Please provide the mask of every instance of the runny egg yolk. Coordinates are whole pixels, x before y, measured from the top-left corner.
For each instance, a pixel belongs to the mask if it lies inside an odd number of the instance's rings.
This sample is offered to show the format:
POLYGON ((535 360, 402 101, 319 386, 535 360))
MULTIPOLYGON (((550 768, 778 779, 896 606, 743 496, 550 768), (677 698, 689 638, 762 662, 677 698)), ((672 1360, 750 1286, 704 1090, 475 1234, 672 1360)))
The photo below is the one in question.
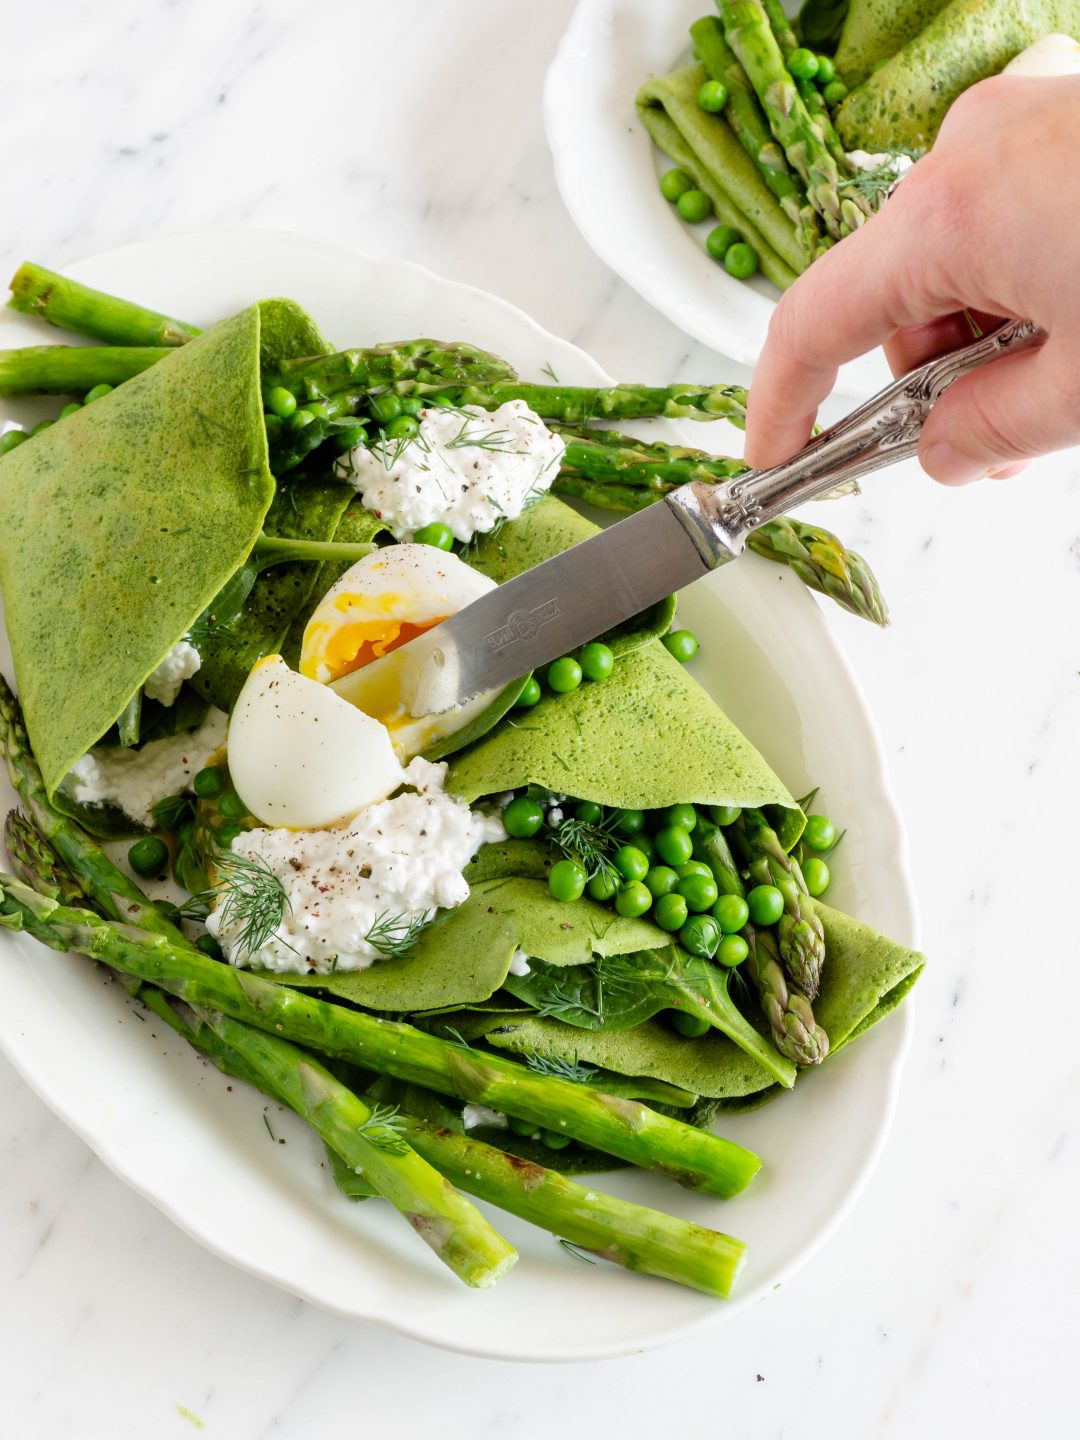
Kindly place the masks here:
MULTIPOLYGON (((391 617, 370 619, 370 599, 364 608, 369 612, 363 619, 337 621, 323 618, 324 606, 309 626, 305 635, 300 670, 305 676, 328 683, 362 667, 410 641, 440 623, 447 616, 439 616, 420 623, 391 617)), ((343 593, 332 602, 334 611, 345 618, 355 606, 355 597, 343 593)), ((379 597, 388 608, 401 608, 405 602, 397 596, 379 597)))

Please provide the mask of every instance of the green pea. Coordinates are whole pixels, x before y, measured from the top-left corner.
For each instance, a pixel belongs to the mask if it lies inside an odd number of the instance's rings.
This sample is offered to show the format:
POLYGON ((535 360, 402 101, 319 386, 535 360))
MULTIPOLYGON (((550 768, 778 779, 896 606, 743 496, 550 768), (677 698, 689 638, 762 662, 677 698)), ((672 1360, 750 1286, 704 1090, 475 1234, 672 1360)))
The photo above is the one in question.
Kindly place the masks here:
POLYGON ((848 88, 842 80, 837 79, 824 86, 823 95, 827 105, 831 108, 839 105, 848 95, 848 88))
POLYGON ((690 630, 682 629, 670 633, 663 637, 663 644, 670 654, 681 663, 686 663, 696 655, 699 645, 697 638, 690 630))
POLYGON ((640 849, 633 845, 626 845, 619 848, 614 854, 613 863, 620 876, 627 882, 639 882, 644 880, 649 870, 648 858, 640 849))
POLYGON ((221 815, 228 820, 240 820, 245 818, 248 813, 247 806, 235 791, 229 791, 221 796, 218 805, 221 815))
POLYGON ((837 72, 834 60, 829 56, 818 54, 816 58, 818 63, 816 78, 819 85, 826 86, 837 78, 837 72))
POLYGON ((639 881, 634 881, 623 886, 618 892, 615 898, 615 907, 618 914, 627 918, 635 918, 647 913, 653 902, 653 898, 645 885, 639 881))
POLYGON ((308 407, 300 407, 290 415, 285 423, 289 431, 298 432, 313 423, 316 417, 308 407))
POLYGON ((334 430, 332 438, 334 446, 338 452, 343 454, 351 451, 365 444, 368 439, 368 433, 364 425, 360 422, 334 430))
POLYGON ((748 279, 757 272, 759 265, 759 257, 757 252, 751 245, 741 242, 731 246, 724 256, 724 267, 733 278, 742 279, 748 279))
POLYGON ((195 942, 196 948, 209 957, 218 960, 224 959, 222 948, 214 936, 207 932, 197 938, 195 942))
POLYGON ((660 179, 660 188, 664 198, 670 202, 674 203, 685 193, 693 188, 693 182, 686 172, 678 168, 674 168, 667 171, 660 179))
POLYGON ((634 839, 634 844, 645 854, 650 866, 654 866, 658 860, 654 838, 643 830, 634 839))
POLYGON ((718 887, 712 876, 691 875, 679 882, 678 892, 686 901, 688 910, 693 913, 702 913, 710 910, 718 897, 718 887))
POLYGON ((384 425, 396 418, 402 413, 400 398, 392 391, 372 398, 369 403, 371 411, 375 418, 384 425))
POLYGON ((741 814, 741 807, 715 805, 709 807, 710 816, 716 825, 723 826, 730 826, 738 820, 741 814))
POLYGON ((6 431, 0 438, 0 454, 6 454, 25 442, 29 437, 26 431, 17 428, 13 428, 6 431))
POLYGON ((613 672, 615 661, 614 653, 608 646, 600 642, 591 642, 583 647, 579 655, 579 661, 583 676, 588 680, 595 682, 606 680, 613 672))
POLYGON ((591 898, 601 902, 609 901, 617 894, 619 887, 619 879, 609 871, 603 870, 594 875, 588 882, 587 889, 591 898))
POLYGON ((682 803, 670 806, 663 812, 662 827, 678 827, 690 832, 695 828, 697 821, 697 813, 694 805, 682 803))
POLYGON ((720 927, 710 915, 698 914, 690 917, 678 932, 679 944, 691 954, 703 958, 712 958, 715 954, 721 939, 720 927))
POLYGON ((196 773, 192 782, 192 788, 196 796, 203 798, 212 798, 221 794, 225 787, 225 774, 221 766, 208 766, 196 773))
POLYGON ((546 679, 549 688, 557 694, 571 693, 580 686, 582 679, 582 668, 572 656, 565 656, 556 660, 548 667, 546 679))
POLYGON ((716 260, 722 262, 727 251, 735 244, 742 242, 743 238, 739 231, 728 225, 722 224, 713 228, 706 238, 706 249, 710 256, 716 260))
POLYGON ((701 87, 698 93, 698 101, 699 107, 709 113, 717 113, 722 111, 728 100, 728 90, 721 80, 708 80, 701 87))
POLYGON ((803 46, 794 50, 788 55, 786 63, 788 71, 797 78, 808 80, 812 80, 816 78, 819 72, 819 61, 817 56, 811 51, 803 46))
POLYGON ((550 894, 558 901, 569 902, 578 900, 584 892, 586 881, 586 872, 578 862, 568 859, 561 859, 552 867, 548 879, 550 894))
POLYGON ((530 677, 526 682, 520 694, 514 704, 515 708, 528 709, 536 705, 542 697, 541 686, 535 677, 530 677))
POLYGON ((530 838, 539 831, 544 822, 544 812, 541 806, 534 800, 525 795, 521 795, 512 800, 503 811, 502 818, 503 824, 509 835, 516 838, 530 838))
POLYGON ((424 402, 422 398, 413 396, 407 397, 399 397, 399 402, 401 414, 415 417, 419 415, 424 407, 424 402))
POLYGON ((810 850, 825 851, 829 849, 835 844, 837 833, 835 824, 825 815, 813 814, 807 817, 806 824, 802 837, 803 842, 810 850))
POLYGON ((234 840, 246 832, 246 826, 238 823, 230 823, 220 827, 215 833, 215 837, 219 845, 223 848, 230 848, 234 840))
POLYGON ((386 437, 393 440, 412 440, 419 432, 419 423, 413 416, 402 414, 390 421, 386 427, 385 432, 386 437))
POLYGON ((77 412, 83 408, 80 402, 75 401, 64 406, 61 410, 58 418, 63 419, 68 417, 72 414, 77 412))
POLYGON ((426 403, 429 407, 450 408, 455 407, 458 403, 454 395, 443 393, 438 394, 427 398, 426 403))
POLYGON ((603 817, 603 808, 595 802, 589 801, 580 801, 574 809, 574 817, 582 823, 595 826, 599 825, 603 817))
POLYGON ((283 419, 294 413, 297 408, 297 399, 293 392, 282 386, 274 386, 265 394, 265 408, 271 413, 283 419))
POLYGON ((741 930, 749 918, 749 908, 746 901, 740 895, 726 894, 718 897, 712 908, 711 912, 725 934, 732 934, 741 930))
POLYGON ((508 1127, 514 1133, 525 1138, 540 1138, 541 1128, 536 1123, 513 1116, 508 1116, 508 1127))
POLYGON ((137 840, 129 849, 127 858, 131 869, 139 876, 149 878, 162 874, 168 862, 169 852, 166 843, 154 835, 137 840))
POLYGON ((49 428, 55 423, 53 419, 45 418, 35 424, 29 432, 31 437, 35 436, 49 428))
POLYGON ((709 866, 702 862, 691 860, 677 866, 676 872, 679 879, 683 880, 693 876, 699 876, 710 879, 714 878, 713 873, 709 866))
POLYGON ((668 866, 661 865, 651 867, 646 873, 644 882, 652 895, 657 898, 675 892, 679 884, 679 876, 675 870, 668 866))
POLYGON ((752 888, 746 898, 749 912, 749 917, 755 925, 766 926, 774 924, 781 918, 784 911, 784 902, 782 893, 777 887, 770 885, 759 885, 752 888))
POLYGON ((417 530, 413 537, 415 542, 431 546, 442 551, 450 551, 453 545, 454 539, 453 533, 449 526, 442 522, 432 522, 417 530))
POLYGON ((644 811, 635 809, 618 809, 613 812, 612 819, 612 827, 623 835, 632 836, 640 834, 645 826, 645 816, 644 811))
POLYGON ((677 893, 673 892, 659 896, 654 903, 652 919, 660 928, 670 933, 679 932, 686 923, 689 914, 685 899, 677 893))
POLYGON ((734 968, 745 960, 749 952, 748 942, 740 935, 736 934, 724 934, 717 948, 715 959, 725 967, 734 968))
POLYGON ((667 1011, 672 1026, 677 1032, 687 1038, 699 1038, 707 1033, 712 1027, 709 1021, 703 1017, 679 1010, 667 1011))
POLYGON ((561 1150, 567 1147, 571 1142, 571 1137, 567 1134, 546 1129, 540 1131, 540 1140, 546 1148, 553 1150, 561 1150))
POLYGON ((675 866, 685 863, 692 855, 693 843, 689 832, 680 827, 668 827, 656 833, 655 842, 658 855, 665 864, 675 866))
POLYGON ((86 394, 84 403, 89 404, 112 392, 113 388, 110 384, 103 383, 94 387, 86 394))
POLYGON ((699 223, 707 219, 713 212, 712 202, 704 191, 697 189, 690 189, 681 194, 676 202, 676 207, 681 218, 688 223, 699 223))
POLYGON ((818 857, 810 857, 802 867, 804 880, 809 894, 814 897, 820 896, 828 888, 831 877, 829 867, 826 861, 818 857))

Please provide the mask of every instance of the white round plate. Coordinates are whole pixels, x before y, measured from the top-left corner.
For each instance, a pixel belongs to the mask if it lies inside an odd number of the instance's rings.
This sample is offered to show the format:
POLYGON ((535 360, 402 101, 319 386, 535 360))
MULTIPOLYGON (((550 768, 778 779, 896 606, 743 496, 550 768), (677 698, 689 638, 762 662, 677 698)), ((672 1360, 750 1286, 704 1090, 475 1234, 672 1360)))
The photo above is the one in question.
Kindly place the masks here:
MULTIPOLYGON (((603 1187, 744 1237, 751 1249, 736 1301, 728 1304, 570 1256, 548 1234, 500 1214, 499 1227, 522 1251, 518 1267, 493 1291, 469 1292, 441 1267, 387 1206, 347 1202, 335 1190, 313 1132, 236 1081, 231 1086, 149 1016, 140 1015, 92 964, 3 931, 0 935, 0 1045, 30 1085, 112 1170, 208 1248, 240 1267, 321 1306, 462 1352, 523 1360, 576 1360, 635 1352, 735 1316, 778 1284, 818 1247, 851 1205, 884 1141, 912 1020, 907 1005, 777 1103, 726 1123, 724 1131, 762 1154, 766 1168, 746 1195, 726 1203, 692 1194, 649 1174, 624 1170, 602 1180, 603 1187)), ((905 942, 913 942, 915 922, 901 829, 888 789, 881 749, 858 688, 811 599, 793 577, 767 562, 751 557, 683 595, 680 615, 703 640, 696 670, 798 794, 813 783, 848 834, 835 867, 835 901, 905 942)), ((528 377, 550 365, 566 381, 590 384, 609 380, 592 360, 499 299, 404 262, 381 260, 292 235, 235 232, 166 238, 126 247, 67 268, 80 280, 198 323, 210 323, 263 296, 290 295, 306 307, 338 345, 356 345, 416 335, 469 340, 505 355, 528 377)), ((0 347, 39 343, 52 336, 6 309, 0 313, 0 347)), ((0 425, 34 412, 33 405, 0 407, 0 425)))
MULTIPOLYGON (((638 118, 634 98, 644 80, 690 62, 689 26, 712 8, 700 0, 580 0, 547 75, 544 93, 545 125, 560 193, 577 226, 596 254, 649 302, 690 335, 736 361, 753 367, 761 351, 779 291, 761 276, 749 282, 735 280, 707 254, 703 243, 710 224, 687 226, 660 193, 657 179, 671 163, 652 142, 638 118)), ((836 385, 837 392, 866 399, 893 379, 880 351, 843 366, 836 385)))

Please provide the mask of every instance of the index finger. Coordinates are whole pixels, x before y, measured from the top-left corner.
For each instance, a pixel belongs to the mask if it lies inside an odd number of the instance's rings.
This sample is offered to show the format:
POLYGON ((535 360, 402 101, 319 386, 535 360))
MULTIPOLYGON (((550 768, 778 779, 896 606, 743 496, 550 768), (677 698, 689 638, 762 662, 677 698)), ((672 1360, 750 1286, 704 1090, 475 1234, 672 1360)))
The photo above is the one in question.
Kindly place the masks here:
POLYGON ((807 443, 818 406, 832 390, 839 366, 887 341, 901 328, 924 323, 962 307, 944 276, 948 270, 935 253, 935 240, 921 196, 926 183, 915 179, 925 160, 905 179, 881 212, 814 262, 779 301, 752 383, 748 405, 746 458, 756 469, 778 464, 807 443))

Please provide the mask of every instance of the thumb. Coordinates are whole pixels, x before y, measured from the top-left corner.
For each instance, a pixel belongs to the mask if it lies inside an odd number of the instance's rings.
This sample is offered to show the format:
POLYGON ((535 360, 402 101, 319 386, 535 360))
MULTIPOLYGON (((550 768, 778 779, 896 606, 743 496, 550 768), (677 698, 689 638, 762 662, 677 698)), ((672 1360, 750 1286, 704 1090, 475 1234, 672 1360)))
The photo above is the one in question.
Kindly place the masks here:
POLYGON ((1041 349, 998 360, 955 382, 935 404, 923 428, 919 450, 920 464, 931 477, 945 484, 963 484, 1005 470, 1029 458, 1080 442, 1080 361, 1060 339, 1051 338, 1041 349))

